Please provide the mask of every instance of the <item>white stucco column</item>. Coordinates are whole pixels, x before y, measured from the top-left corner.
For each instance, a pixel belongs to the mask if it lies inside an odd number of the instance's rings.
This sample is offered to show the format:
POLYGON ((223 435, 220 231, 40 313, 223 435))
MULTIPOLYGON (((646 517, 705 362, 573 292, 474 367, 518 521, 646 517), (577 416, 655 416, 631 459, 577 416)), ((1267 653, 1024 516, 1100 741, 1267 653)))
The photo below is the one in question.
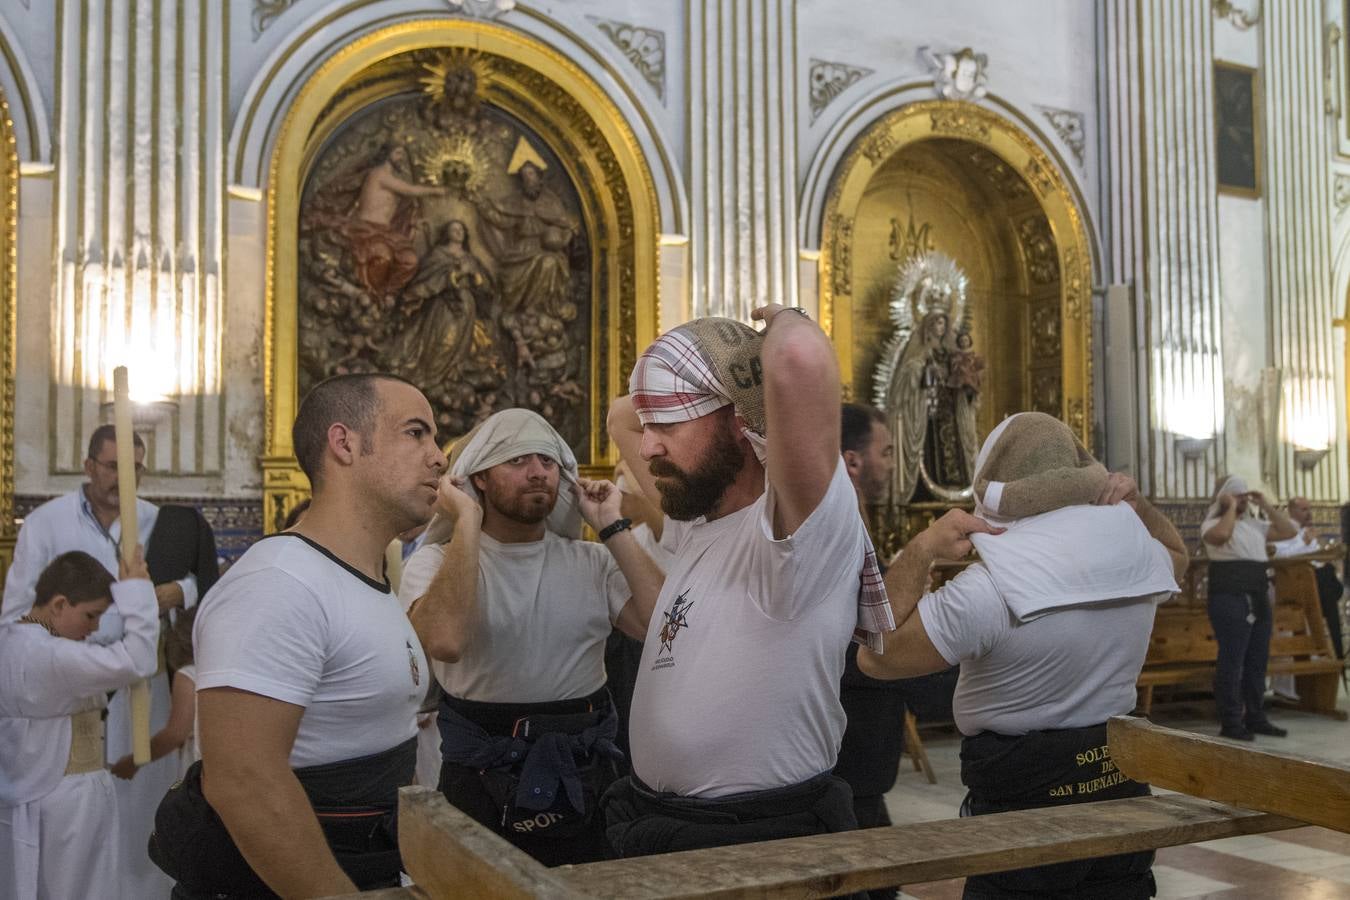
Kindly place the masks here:
POLYGON ((1137 405, 1139 478, 1143 490, 1155 496, 1173 498, 1207 496, 1215 476, 1225 468, 1224 403, 1212 93, 1213 19, 1208 3, 1173 3, 1168 0, 1104 0, 1099 9, 1101 156, 1104 168, 1100 190, 1107 284, 1125 285, 1131 290, 1138 334, 1138 371, 1144 380, 1137 405), (1184 456, 1176 441, 1209 438, 1213 444, 1195 456, 1184 456))
POLYGON ((1300 494, 1315 500, 1340 500, 1344 450, 1338 438, 1336 388, 1338 370, 1332 321, 1339 314, 1333 296, 1331 193, 1329 173, 1331 165, 1320 63, 1323 57, 1321 8, 1317 3, 1266 3, 1262 31, 1264 110, 1277 111, 1265 120, 1266 265, 1268 274, 1271 364, 1281 370, 1279 477, 1281 498, 1300 494), (1312 469, 1298 466, 1295 455, 1299 448, 1331 451, 1312 469))
POLYGON ((747 320, 751 309, 766 302, 794 303, 797 294, 795 116, 795 68, 793 47, 795 4, 790 0, 694 0, 689 6, 689 179, 691 200, 693 279, 691 295, 694 315, 722 315, 747 320))

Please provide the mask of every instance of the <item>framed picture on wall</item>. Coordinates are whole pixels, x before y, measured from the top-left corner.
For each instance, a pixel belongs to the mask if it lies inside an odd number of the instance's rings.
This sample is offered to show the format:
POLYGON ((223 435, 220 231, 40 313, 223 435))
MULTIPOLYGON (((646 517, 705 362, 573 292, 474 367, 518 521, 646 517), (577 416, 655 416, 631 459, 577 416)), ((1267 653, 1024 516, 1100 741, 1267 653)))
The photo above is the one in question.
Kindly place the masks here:
POLYGON ((1219 192, 1257 198, 1261 192, 1261 131, 1257 72, 1253 68, 1225 62, 1214 62, 1214 95, 1216 178, 1219 192))

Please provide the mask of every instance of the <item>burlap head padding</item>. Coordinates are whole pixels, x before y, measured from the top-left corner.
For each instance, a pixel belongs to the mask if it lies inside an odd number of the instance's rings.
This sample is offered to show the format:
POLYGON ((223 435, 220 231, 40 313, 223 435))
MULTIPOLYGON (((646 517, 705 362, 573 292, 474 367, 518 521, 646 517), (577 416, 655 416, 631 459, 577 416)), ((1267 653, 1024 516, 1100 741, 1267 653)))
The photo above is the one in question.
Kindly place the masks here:
POLYGON ((733 319, 717 317, 703 317, 678 326, 695 341, 740 416, 752 430, 764 435, 765 424, 763 374, 761 355, 764 335, 745 324, 733 319))
POLYGON ((1107 483, 1108 472, 1082 445, 1067 425, 1046 413, 1019 413, 989 439, 994 443, 983 449, 974 484, 974 492, 981 505, 990 513, 1000 518, 1015 519, 1041 514, 1068 506, 1095 503, 1107 483))

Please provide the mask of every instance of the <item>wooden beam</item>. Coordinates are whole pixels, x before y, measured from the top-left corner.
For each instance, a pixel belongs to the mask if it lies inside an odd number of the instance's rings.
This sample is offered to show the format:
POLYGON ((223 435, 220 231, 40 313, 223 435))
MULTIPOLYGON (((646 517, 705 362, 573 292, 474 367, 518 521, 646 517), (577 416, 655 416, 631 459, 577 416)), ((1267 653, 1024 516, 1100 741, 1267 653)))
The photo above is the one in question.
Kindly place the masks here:
POLYGON ((576 894, 550 870, 449 804, 439 791, 423 787, 406 787, 399 791, 399 842, 405 870, 421 890, 430 897, 547 898, 575 898, 576 894))
POLYGON ((1219 738, 1161 727, 1141 718, 1115 717, 1108 724, 1108 742, 1112 759, 1121 772, 1131 778, 1160 787, 1237 806, 1290 817, 1344 832, 1350 832, 1350 767, 1312 757, 1239 746, 1219 738))
POLYGON ((550 869, 580 896, 642 900, 701 897, 734 900, 765 897, 816 898, 899 885, 911 884, 1297 827, 1303 823, 1187 797, 1165 796, 1090 803, 676 853, 550 869))

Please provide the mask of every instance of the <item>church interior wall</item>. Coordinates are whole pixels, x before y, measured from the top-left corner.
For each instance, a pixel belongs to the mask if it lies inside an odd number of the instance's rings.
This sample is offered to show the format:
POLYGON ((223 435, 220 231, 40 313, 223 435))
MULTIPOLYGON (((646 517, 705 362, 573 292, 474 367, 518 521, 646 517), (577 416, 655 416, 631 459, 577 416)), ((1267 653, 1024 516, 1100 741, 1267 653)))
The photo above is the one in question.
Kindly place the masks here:
MULTIPOLYGON (((495 21, 549 44, 602 87, 632 127, 653 172, 660 211, 658 264, 660 328, 703 313, 743 317, 759 302, 787 299, 817 310, 821 212, 835 168, 866 126, 903 103, 937 97, 922 47, 945 54, 967 47, 987 57, 984 106, 1016 121, 1052 158, 1076 196, 1094 246, 1093 295, 1099 308, 1110 286, 1123 286, 1138 329, 1136 443, 1126 462, 1156 497, 1196 501, 1219 471, 1239 471, 1283 493, 1298 487, 1327 504, 1347 496, 1344 330, 1288 331, 1327 307, 1346 315, 1350 253, 1332 254, 1350 239, 1350 113, 1345 112, 1345 40, 1337 56, 1308 51, 1325 24, 1340 23, 1343 3, 1242 29, 1218 15, 1173 11, 1165 1, 1141 0, 1165 41, 1149 50, 1154 93, 1116 112, 1105 107, 1098 75, 1110 52, 1144 53, 1135 37, 1104 32, 1102 8, 1133 8, 1122 0, 1096 5, 1067 0, 992 4, 976 0, 853 0, 843 14, 838 0, 708 0, 655 4, 630 0, 523 1, 495 21), (1325 91, 1337 115, 1292 110, 1304 127, 1325 131, 1328 147, 1300 146, 1285 169, 1297 184, 1309 183, 1319 159, 1327 175, 1326 208, 1302 216, 1282 205, 1272 219, 1270 193, 1254 198, 1217 193, 1194 162, 1213 104, 1188 82, 1215 59, 1251 66, 1262 80, 1276 64, 1325 91), (1213 353, 1222 424, 1201 466, 1183 463, 1157 414, 1164 385, 1149 369, 1159 346, 1145 327, 1202 320, 1184 311, 1212 288, 1220 346, 1213 353), (1261 385, 1273 367, 1291 370, 1301 345, 1320 353, 1320 369, 1298 373, 1301 409, 1330 410, 1329 460, 1304 476, 1282 434, 1272 449, 1261 385), (1133 183, 1104 151, 1111 128, 1163 127, 1145 110, 1186 93, 1194 135, 1141 148, 1133 183), (1144 170, 1160 175, 1171 167, 1191 172, 1175 218, 1214 223, 1170 244, 1158 235, 1165 214, 1145 199, 1144 170), (1193 250, 1209 241, 1217 257, 1212 279, 1193 250), (1317 256, 1296 256, 1321 233, 1331 244, 1317 256), (1324 258, 1326 288, 1305 289, 1324 258), (1139 218, 1139 235, 1121 237, 1121 221, 1139 218), (1323 89, 1324 59, 1340 67, 1323 89)), ((78 484, 79 445, 97 419, 98 388, 61 385, 62 344, 73 336, 71 284, 120 264, 134 290, 142 222, 154 221, 146 269, 192 274, 203 302, 171 317, 175 328, 214 328, 203 345, 219 372, 210 396, 156 431, 150 494, 254 503, 261 489, 263 316, 269 166, 278 131, 301 84, 338 49, 386 24, 418 17, 493 14, 494 0, 304 0, 240 3, 86 0, 0 0, 0 87, 10 102, 19 155, 16 491, 25 498, 48 496, 78 484), (178 77, 197 99, 180 109, 180 121, 137 119, 136 102, 177 103, 116 63, 154 43, 162 54, 195 53, 178 77), (142 120, 154 145, 193 147, 167 178, 136 155, 142 120), (132 99, 105 117, 79 105, 120 93, 132 99), (101 230, 91 256, 88 216, 113 221, 124 213, 130 225, 101 230), (205 27, 229 36, 215 51, 196 40, 205 27), (189 230, 185 247, 166 236, 178 220, 189 230)), ((1098 366, 1097 433, 1124 414, 1101 401, 1106 370, 1098 366)), ((1264 133, 1266 166, 1294 125, 1264 133)), ((1285 96, 1263 82, 1267 101, 1285 96)))

